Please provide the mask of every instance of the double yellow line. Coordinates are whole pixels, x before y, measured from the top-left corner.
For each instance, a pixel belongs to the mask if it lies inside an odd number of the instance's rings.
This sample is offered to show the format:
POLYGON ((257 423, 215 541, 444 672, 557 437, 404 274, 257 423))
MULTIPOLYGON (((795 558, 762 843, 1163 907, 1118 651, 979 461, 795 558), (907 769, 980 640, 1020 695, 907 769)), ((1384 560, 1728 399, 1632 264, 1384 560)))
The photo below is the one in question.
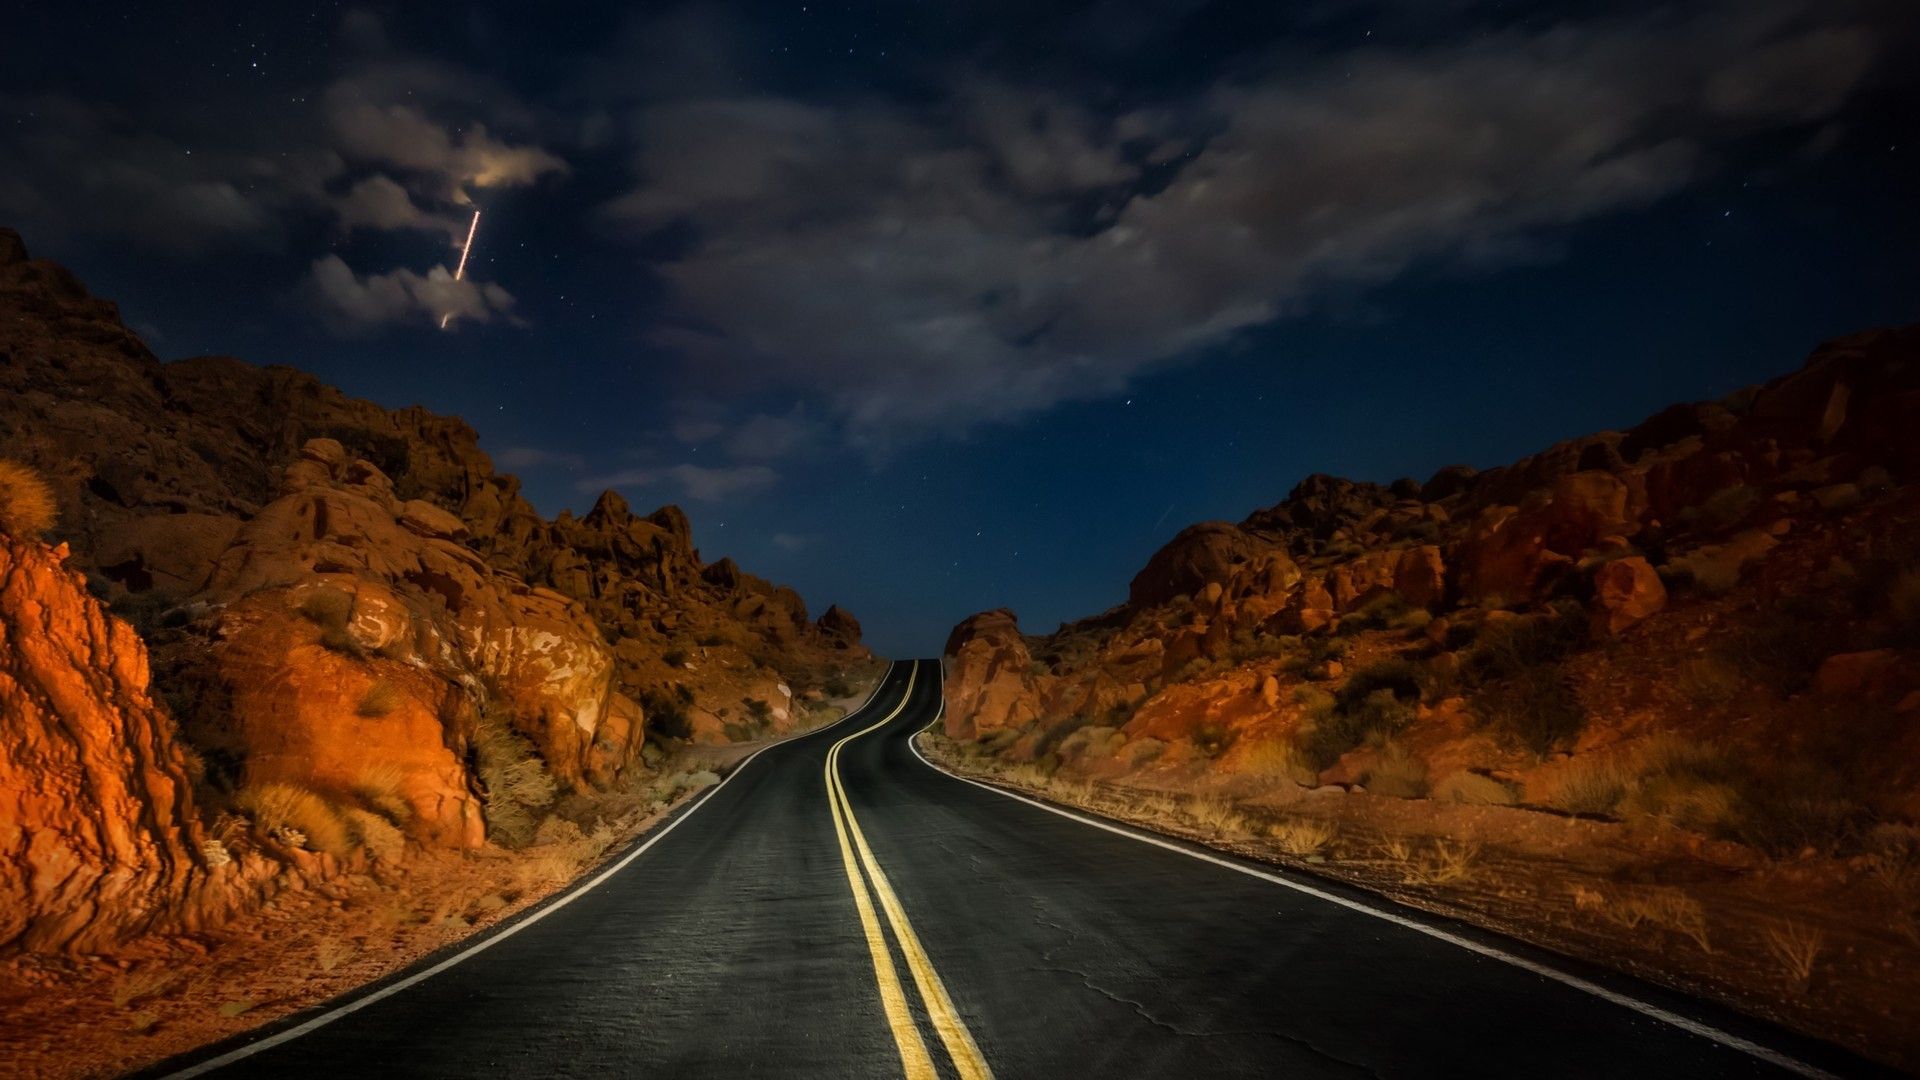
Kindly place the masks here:
POLYGON ((919 668, 916 661, 900 703, 880 721, 838 740, 828 752, 824 771, 830 806, 844 864, 869 949, 882 1002, 908 1080, 933 1080, 937 1075, 932 1058, 909 1009, 906 994, 875 911, 874 896, 892 930, 934 1028, 959 1076, 966 1080, 991 1080, 992 1074, 926 954, 886 876, 870 850, 838 776, 839 755, 845 745, 888 724, 904 710, 911 699, 919 668))

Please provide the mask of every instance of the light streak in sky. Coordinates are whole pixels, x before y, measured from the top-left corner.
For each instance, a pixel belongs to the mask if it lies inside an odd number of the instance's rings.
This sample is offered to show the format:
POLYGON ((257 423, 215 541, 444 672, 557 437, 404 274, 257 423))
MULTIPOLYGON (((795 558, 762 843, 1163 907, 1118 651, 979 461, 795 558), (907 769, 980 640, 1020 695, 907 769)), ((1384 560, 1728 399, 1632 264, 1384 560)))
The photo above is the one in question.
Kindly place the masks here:
MULTIPOLYGON (((477 231, 477 226, 480 216, 480 212, 476 207, 454 277, 455 281, 463 280, 464 271, 475 235, 477 231)), ((441 330, 447 328, 451 318, 451 312, 444 315, 440 326, 441 330)))

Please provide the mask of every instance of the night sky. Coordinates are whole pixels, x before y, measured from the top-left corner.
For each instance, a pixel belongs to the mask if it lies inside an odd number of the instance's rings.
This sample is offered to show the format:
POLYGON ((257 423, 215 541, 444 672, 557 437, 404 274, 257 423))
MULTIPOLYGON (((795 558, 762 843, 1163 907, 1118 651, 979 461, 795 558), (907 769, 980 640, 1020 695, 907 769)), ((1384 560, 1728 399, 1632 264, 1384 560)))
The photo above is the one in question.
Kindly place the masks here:
POLYGON ((1628 425, 1674 400, 1715 396, 1790 368, 1823 337, 1920 318, 1920 8, 1907 1, 1535 5, 1444 0, 1048 5, 955 2, 878 4, 516 5, 162 5, 201 13, 90 11, 87 4, 19 5, 0 26, 0 219, 111 298, 163 358, 213 352, 294 365, 390 407, 416 403, 465 417, 543 511, 584 510, 609 485, 638 507, 682 503, 703 551, 855 611, 879 652, 932 654, 960 616, 1006 604, 1034 631, 1111 606, 1144 559, 1182 525, 1271 505, 1311 471, 1385 481, 1457 462, 1492 466, 1585 431, 1628 425), (450 280, 473 205, 483 212, 466 281, 450 280))

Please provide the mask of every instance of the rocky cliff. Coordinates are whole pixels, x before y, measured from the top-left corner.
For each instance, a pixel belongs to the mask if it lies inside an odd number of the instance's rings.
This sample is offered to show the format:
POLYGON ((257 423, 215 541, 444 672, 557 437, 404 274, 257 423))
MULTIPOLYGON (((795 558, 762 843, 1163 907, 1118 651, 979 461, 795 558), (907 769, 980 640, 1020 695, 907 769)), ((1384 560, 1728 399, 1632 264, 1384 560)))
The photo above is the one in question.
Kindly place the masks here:
MULTIPOLYGON (((1553 770, 1558 758, 1662 730, 1733 722, 1728 712, 1748 711, 1745 729, 1726 737, 1761 740, 1780 734, 1792 700, 1830 656, 1871 652, 1888 671, 1873 707, 1893 716, 1874 736, 1903 746, 1920 720, 1912 620, 1920 611, 1920 427, 1920 327, 1864 333, 1823 346, 1798 371, 1715 402, 1672 406, 1631 429, 1573 439, 1511 465, 1480 472, 1459 465, 1386 486, 1311 475, 1283 500, 1236 523, 1208 522, 1183 530, 1146 562, 1119 608, 1046 636, 1023 636, 1008 610, 975 615, 953 631, 947 732, 958 739, 994 738, 994 753, 1099 772, 1125 771, 1131 742, 1160 765, 1187 758, 1229 772, 1256 758, 1295 754, 1303 783, 1362 780, 1388 742, 1422 745, 1434 771, 1479 770, 1518 779, 1553 770), (1761 655, 1777 661, 1763 680, 1785 692, 1731 703, 1633 702, 1626 730, 1603 721, 1625 704, 1608 684, 1671 680, 1682 663, 1695 679, 1741 679, 1761 655), (1400 673, 1356 686, 1355 669, 1390 660, 1400 673), (1358 699, 1386 688, 1398 703, 1369 712, 1358 699), (1074 760, 1091 744, 1116 752, 1074 760), (1666 655, 1641 656, 1657 640, 1666 655)), ((1911 784, 1873 801, 1917 808, 1911 784)))
POLYGON ((793 728, 846 669, 867 658, 856 619, 836 607, 815 624, 797 593, 698 554, 686 516, 671 506, 641 517, 609 491, 584 516, 544 520, 478 448, 478 435, 461 420, 355 400, 299 371, 208 356, 164 364, 65 268, 29 258, 17 234, 0 229, 0 457, 43 477, 58 507, 47 550, 31 535, 1 538, 0 694, 8 745, 0 762, 6 802, 0 820, 0 945, 96 949, 143 929, 184 925, 251 895, 276 866, 305 879, 403 856, 407 843, 457 849, 527 842, 548 807, 620 785, 668 743, 751 739, 793 728))

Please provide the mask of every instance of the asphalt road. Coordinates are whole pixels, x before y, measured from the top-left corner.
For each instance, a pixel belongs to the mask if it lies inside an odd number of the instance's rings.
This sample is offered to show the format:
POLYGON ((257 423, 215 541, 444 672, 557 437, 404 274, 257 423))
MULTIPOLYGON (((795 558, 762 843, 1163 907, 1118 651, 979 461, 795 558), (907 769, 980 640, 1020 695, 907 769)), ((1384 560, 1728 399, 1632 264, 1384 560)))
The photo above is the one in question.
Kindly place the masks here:
POLYGON ((154 1074, 288 1077, 925 1076, 960 1077, 1489 1076, 1784 1076, 1797 1065, 1847 1074, 1866 1071, 1858 1060, 1738 1016, 1304 877, 1280 875, 1308 892, 1116 831, 1096 827, 935 771, 909 745, 940 709, 939 666, 931 661, 897 663, 867 708, 839 725, 766 750, 615 863, 616 869, 540 911, 343 1000, 157 1070, 154 1074))

